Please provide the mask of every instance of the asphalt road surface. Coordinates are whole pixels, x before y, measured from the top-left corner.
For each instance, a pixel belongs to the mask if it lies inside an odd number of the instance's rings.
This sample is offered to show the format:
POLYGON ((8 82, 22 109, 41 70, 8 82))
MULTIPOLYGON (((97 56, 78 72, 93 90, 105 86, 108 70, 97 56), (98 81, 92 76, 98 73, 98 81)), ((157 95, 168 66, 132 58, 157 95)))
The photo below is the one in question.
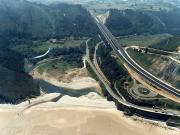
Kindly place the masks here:
POLYGON ((101 32, 112 48, 120 59, 125 63, 134 71, 140 75, 142 77, 151 83, 154 87, 159 88, 179 98, 180 98, 180 90, 161 80, 150 73, 141 67, 135 62, 130 58, 126 51, 121 47, 120 46, 118 42, 108 29, 106 27, 104 24, 102 24, 100 20, 98 20, 96 16, 92 14, 92 15, 95 19, 96 23, 98 26, 101 32))
POLYGON ((134 108, 140 110, 147 112, 155 113, 160 114, 162 114, 172 116, 176 116, 180 117, 180 112, 178 111, 166 109, 168 110, 165 110, 155 109, 147 107, 144 107, 136 105, 133 104, 123 100, 120 96, 115 93, 108 84, 103 78, 96 68, 93 64, 91 60, 90 61, 89 53, 89 49, 88 44, 89 40, 87 40, 86 45, 86 59, 88 63, 97 76, 104 85, 106 89, 113 98, 115 99, 120 103, 126 106, 134 108))

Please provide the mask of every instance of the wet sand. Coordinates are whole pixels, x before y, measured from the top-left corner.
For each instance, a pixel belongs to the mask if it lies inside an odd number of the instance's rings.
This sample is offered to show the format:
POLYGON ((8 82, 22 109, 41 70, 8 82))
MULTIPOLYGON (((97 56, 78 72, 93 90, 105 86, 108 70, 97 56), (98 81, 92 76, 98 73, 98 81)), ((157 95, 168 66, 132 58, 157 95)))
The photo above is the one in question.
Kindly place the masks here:
POLYGON ((179 135, 180 132, 167 129, 156 126, 155 125, 147 124, 137 121, 135 121, 130 118, 125 117, 122 113, 118 111, 114 108, 101 109, 90 107, 55 107, 47 108, 33 107, 19 115, 15 112, 0 112, 0 127, 1 135, 179 135))

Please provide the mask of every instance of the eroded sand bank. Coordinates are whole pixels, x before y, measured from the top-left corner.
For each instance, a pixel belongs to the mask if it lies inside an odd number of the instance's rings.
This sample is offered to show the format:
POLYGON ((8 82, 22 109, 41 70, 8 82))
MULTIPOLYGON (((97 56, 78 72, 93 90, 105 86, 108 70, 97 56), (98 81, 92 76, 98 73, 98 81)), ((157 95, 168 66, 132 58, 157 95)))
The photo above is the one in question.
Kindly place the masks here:
MULTIPOLYGON (((82 96, 78 98, 65 95, 55 102, 48 102, 42 103, 44 101, 48 101, 60 95, 57 93, 52 93, 40 97, 31 102, 32 105, 33 101, 36 105, 34 105, 29 108, 28 106, 28 102, 25 102, 19 105, 0 105, 0 135, 179 135, 180 133, 179 131, 171 130, 164 128, 159 127, 145 122, 136 121, 131 118, 125 117, 122 112, 118 111, 115 106, 113 102, 109 102, 104 98, 103 98, 96 93, 90 93, 87 95, 82 96), (37 104, 35 103, 40 103, 42 104, 37 104)), ((98 85, 94 82, 88 81, 86 80, 86 85, 82 85, 82 87, 86 86, 91 87, 95 87, 98 85)), ((62 82, 52 80, 49 82, 56 84, 57 86, 62 85, 62 82)), ((72 86, 78 86, 78 90, 79 88, 79 81, 73 81, 78 84, 72 86)), ((72 82, 67 83, 73 83, 72 79, 72 82)), ((80 82, 82 83, 82 79, 80 82)))

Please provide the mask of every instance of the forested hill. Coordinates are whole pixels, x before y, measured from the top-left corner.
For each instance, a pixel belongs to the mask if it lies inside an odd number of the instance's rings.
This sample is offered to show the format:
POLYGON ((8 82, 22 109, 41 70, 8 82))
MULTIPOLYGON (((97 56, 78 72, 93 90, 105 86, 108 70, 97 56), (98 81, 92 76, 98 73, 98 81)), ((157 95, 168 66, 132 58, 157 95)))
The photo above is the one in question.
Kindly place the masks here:
POLYGON ((40 91, 36 84, 34 84, 33 78, 24 72, 24 56, 15 51, 10 50, 10 46, 29 43, 36 40, 44 41, 48 40, 53 37, 58 38, 69 36, 79 37, 83 36, 91 36, 95 34, 98 29, 90 15, 88 11, 79 5, 58 4, 49 6, 40 4, 32 3, 25 0, 0 0, 0 103, 5 102, 14 103, 18 103, 28 97, 37 96, 40 94, 40 91))
POLYGON ((21 101, 22 101, 28 97, 31 97, 40 95, 40 91, 37 85, 34 83, 33 78, 24 72, 24 65, 23 60, 24 62, 24 57, 20 54, 14 51, 10 50, 6 48, 1 48, 0 51, 0 103, 18 103, 21 101))
POLYGON ((20 40, 35 39, 45 39, 53 37, 74 36, 90 36, 97 32, 97 28, 92 19, 89 13, 84 8, 79 5, 70 5, 66 4, 50 5, 48 6, 29 2, 24 0, 0 0, 0 45, 8 45, 16 42, 20 40))
POLYGON ((152 14, 158 18, 159 18, 159 19, 161 22, 162 24, 163 22, 164 28, 165 26, 168 32, 169 33, 175 35, 180 35, 180 8, 174 8, 174 9, 169 11, 163 10, 158 12, 158 11, 151 12, 151 14, 152 14))
POLYGON ((1 48, 0 51, 0 66, 2 66, 9 69, 14 71, 17 72, 24 72, 24 56, 21 54, 15 51, 5 48, 1 48))
POLYGON ((126 35, 139 34, 137 35, 144 34, 151 34, 164 33, 168 33, 176 35, 180 35, 180 9, 176 9, 168 11, 164 10, 156 11, 150 11, 136 10, 132 10, 128 9, 126 10, 112 10, 111 9, 109 18, 107 20, 106 24, 111 31, 112 31, 114 35, 119 36, 126 35))

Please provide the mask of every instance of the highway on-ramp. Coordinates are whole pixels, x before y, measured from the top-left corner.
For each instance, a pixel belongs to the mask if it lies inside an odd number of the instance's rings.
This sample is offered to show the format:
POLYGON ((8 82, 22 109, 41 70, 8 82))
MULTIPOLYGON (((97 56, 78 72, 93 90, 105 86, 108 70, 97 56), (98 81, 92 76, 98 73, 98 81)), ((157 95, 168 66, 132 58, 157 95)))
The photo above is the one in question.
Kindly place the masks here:
POLYGON ((130 107, 143 111, 153 113, 167 115, 172 116, 176 116, 180 117, 180 113, 179 111, 171 110, 167 109, 167 110, 154 109, 152 108, 139 106, 126 101, 127 100, 124 100, 120 97, 122 96, 117 95, 112 89, 109 85, 104 79, 100 73, 99 73, 97 68, 96 70, 96 66, 94 66, 90 58, 89 53, 89 49, 88 44, 89 40, 87 40, 86 43, 86 59, 88 63, 101 82, 103 83, 106 89, 112 97, 118 101, 119 103, 124 105, 128 107, 130 107))
POLYGON ((94 18, 95 21, 101 32, 105 38, 106 40, 115 52, 120 59, 125 63, 127 64, 129 68, 130 68, 139 75, 148 81, 155 87, 165 91, 172 95, 177 97, 179 100, 180 103, 180 90, 161 80, 150 73, 141 67, 134 61, 130 57, 125 50, 121 47, 120 46, 118 42, 115 38, 107 28, 93 13, 91 13, 94 18))

